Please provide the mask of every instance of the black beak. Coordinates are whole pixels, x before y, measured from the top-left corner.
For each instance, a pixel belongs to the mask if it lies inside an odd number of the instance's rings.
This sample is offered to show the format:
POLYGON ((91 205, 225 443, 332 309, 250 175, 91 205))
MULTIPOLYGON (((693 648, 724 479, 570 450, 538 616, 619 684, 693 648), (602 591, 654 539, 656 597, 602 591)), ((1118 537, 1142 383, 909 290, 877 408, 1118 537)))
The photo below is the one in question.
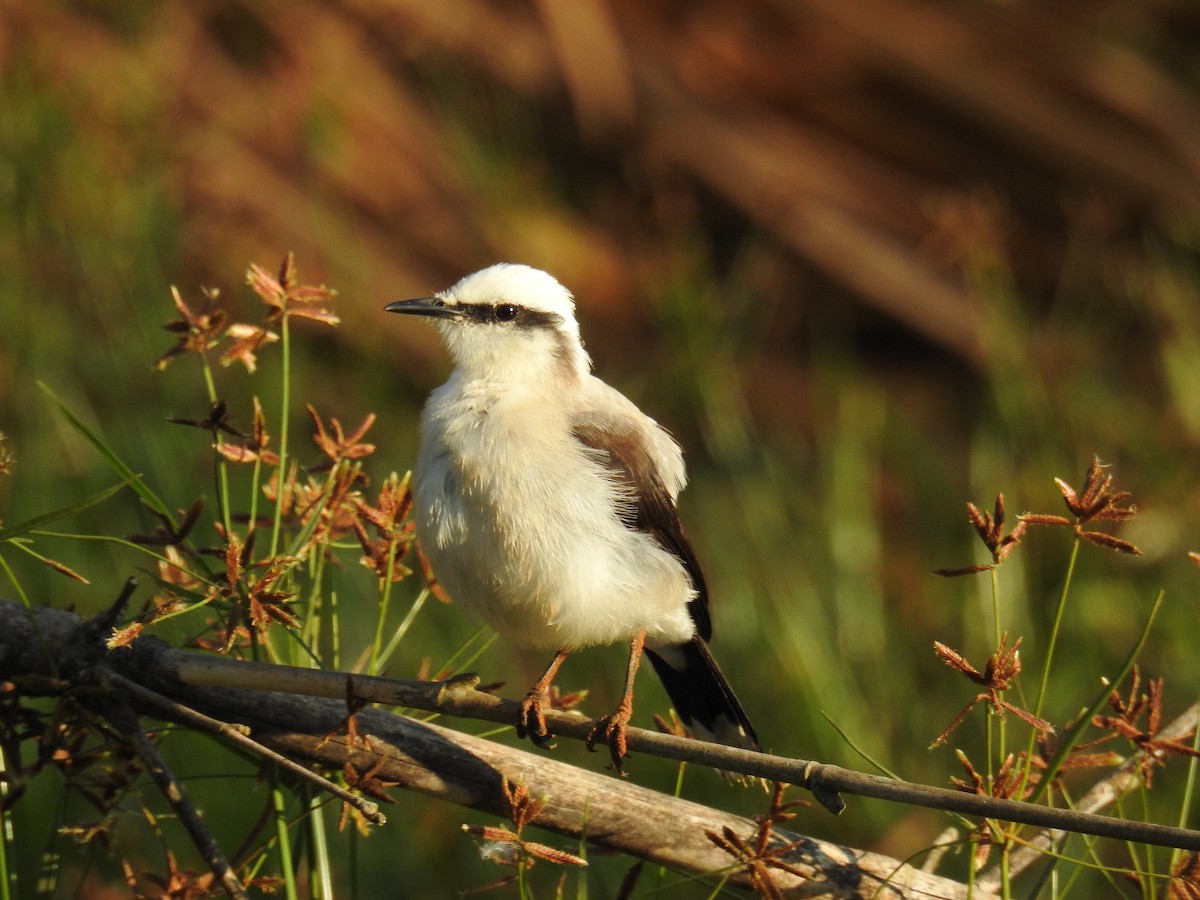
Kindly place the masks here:
POLYGON ((385 306, 384 311, 449 319, 462 317, 463 312, 456 306, 448 303, 442 299, 434 297, 419 298, 396 301, 385 306))

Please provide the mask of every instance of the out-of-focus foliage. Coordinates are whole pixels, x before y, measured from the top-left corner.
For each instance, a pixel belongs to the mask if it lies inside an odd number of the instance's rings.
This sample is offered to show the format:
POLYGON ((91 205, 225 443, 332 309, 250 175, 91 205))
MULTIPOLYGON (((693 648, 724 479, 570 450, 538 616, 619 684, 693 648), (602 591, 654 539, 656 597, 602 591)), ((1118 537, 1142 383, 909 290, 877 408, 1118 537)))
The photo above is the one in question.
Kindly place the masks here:
MULTIPOLYGON (((212 468, 207 447, 165 417, 203 418, 208 403, 185 364, 151 370, 169 344, 170 286, 219 285, 234 304, 254 302, 234 285, 247 264, 295 251, 308 279, 338 287, 344 326, 332 336, 296 329, 300 397, 350 423, 377 411, 378 478, 412 460, 418 404, 447 368, 431 332, 383 318, 385 301, 429 292, 500 258, 548 268, 577 294, 585 338, 601 372, 672 429, 686 446, 693 479, 683 509, 713 588, 718 653, 772 750, 857 764, 820 710, 907 778, 945 783, 953 760, 924 749, 968 698, 930 649, 938 639, 980 659, 992 617, 982 582, 933 580, 930 569, 979 562, 963 507, 1004 491, 1012 510, 1062 511, 1052 477, 1077 478, 1094 452, 1116 464, 1140 511, 1122 533, 1146 553, 1137 563, 1085 552, 1047 716, 1061 723, 1126 652, 1160 586, 1168 597, 1142 666, 1149 677, 1165 675, 1168 711, 1196 696, 1197 573, 1185 553, 1200 546, 1200 229, 1200 12, 1185 0, 1053 4, 900 0, 742 0, 738 2, 318 0, 0 3, 0 426, 16 459, 13 478, 0 480, 0 519, 11 521, 77 500, 113 483, 102 462, 62 425, 34 381, 43 380, 181 508, 189 504, 212 468)), ((431 883, 467 886, 458 815, 407 798, 410 819, 362 845, 365 871, 427 870, 431 883)), ((1064 568, 1067 538, 1041 532, 1007 562, 1006 621, 1028 665, 1039 657, 1064 568)), ((803 816, 797 826, 901 855, 929 844, 943 823, 935 815, 858 802, 841 821, 803 816)), ((108 601, 135 561, 110 548, 64 542, 50 549, 97 588, 27 576, 41 600, 93 608, 108 601)), ((619 684, 619 654, 597 654, 562 677, 604 709, 619 684)), ((131 499, 88 511, 78 529, 128 534, 154 525, 131 499)), ((477 665, 516 686, 537 668, 496 650, 477 665)), ((446 608, 428 628, 438 653, 472 628, 446 608)), ((250 389, 230 376, 217 387, 244 428, 251 422, 250 389)), ((695 795, 752 811, 754 802, 696 776, 695 795)), ((635 760, 633 775, 670 784, 671 773, 635 760)))

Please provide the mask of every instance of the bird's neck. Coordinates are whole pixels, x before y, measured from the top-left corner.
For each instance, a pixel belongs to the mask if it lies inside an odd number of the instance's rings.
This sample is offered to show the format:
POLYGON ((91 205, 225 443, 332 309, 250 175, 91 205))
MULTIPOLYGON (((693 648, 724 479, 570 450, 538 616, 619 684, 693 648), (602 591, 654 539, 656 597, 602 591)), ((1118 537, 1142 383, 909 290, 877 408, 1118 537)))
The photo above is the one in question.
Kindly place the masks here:
POLYGON ((549 387, 577 384, 589 373, 590 365, 587 355, 577 343, 565 342, 532 342, 530 346, 497 345, 484 341, 471 341, 468 334, 467 339, 450 346, 457 377, 465 382, 494 385, 502 389, 519 389, 525 386, 549 387))

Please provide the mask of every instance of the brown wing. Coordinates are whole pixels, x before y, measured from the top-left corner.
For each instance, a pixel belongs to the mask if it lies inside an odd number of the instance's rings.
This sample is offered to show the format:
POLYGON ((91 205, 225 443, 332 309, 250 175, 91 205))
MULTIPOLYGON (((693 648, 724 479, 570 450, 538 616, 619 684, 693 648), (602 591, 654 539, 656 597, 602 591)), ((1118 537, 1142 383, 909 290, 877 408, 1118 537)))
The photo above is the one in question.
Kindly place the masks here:
POLYGON ((649 534, 666 550, 678 559, 687 573, 697 594, 695 600, 689 603, 689 612, 701 637, 707 641, 712 637, 706 585, 699 564, 681 523, 673 500, 657 470, 654 460, 646 451, 637 432, 611 420, 600 423, 577 423, 573 429, 574 436, 584 445, 601 455, 615 480, 627 490, 630 498, 630 510, 620 516, 626 526, 649 534))

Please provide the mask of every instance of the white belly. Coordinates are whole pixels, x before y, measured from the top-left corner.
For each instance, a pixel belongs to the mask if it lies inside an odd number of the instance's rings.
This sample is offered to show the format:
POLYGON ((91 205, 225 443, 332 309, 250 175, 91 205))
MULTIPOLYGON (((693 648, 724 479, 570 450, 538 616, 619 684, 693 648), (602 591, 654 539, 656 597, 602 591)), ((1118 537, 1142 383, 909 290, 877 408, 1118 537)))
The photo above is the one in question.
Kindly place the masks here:
POLYGON ((644 628, 652 644, 673 644, 689 640, 695 628, 686 607, 695 594, 682 565, 647 534, 625 527, 615 513, 622 496, 601 465, 568 433, 546 417, 531 429, 529 416, 505 416, 493 406, 490 413, 452 418, 457 426, 448 430, 426 417, 426 431, 414 479, 418 537, 452 600, 480 616, 504 637, 527 647, 554 649, 621 642, 644 628), (521 425, 520 434, 506 432, 506 421, 521 425))

